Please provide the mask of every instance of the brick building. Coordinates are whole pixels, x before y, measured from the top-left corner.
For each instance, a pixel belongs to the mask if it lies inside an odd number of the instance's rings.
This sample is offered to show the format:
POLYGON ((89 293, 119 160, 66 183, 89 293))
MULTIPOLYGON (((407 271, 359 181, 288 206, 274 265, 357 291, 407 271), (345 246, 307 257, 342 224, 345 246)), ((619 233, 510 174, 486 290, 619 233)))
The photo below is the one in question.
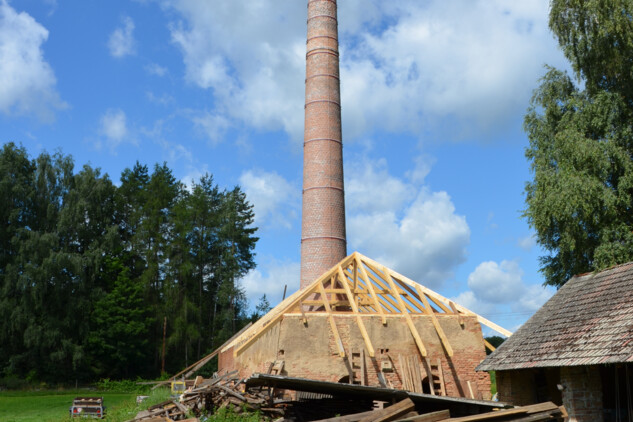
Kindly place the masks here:
POLYGON ((569 422, 606 422, 632 420, 633 360, 633 262, 602 271, 573 277, 528 321, 476 369, 484 371, 496 371, 499 400, 518 405, 526 405, 550 400, 565 406, 570 416, 569 422))
POLYGON ((273 372, 292 377, 395 388, 423 393, 483 399, 490 399, 490 380, 488 374, 475 372, 475 367, 485 358, 485 345, 480 324, 484 324, 506 335, 510 333, 482 317, 364 256, 355 252, 344 259, 308 286, 289 297, 222 349, 219 356, 219 371, 239 370, 242 378, 258 372, 273 372))

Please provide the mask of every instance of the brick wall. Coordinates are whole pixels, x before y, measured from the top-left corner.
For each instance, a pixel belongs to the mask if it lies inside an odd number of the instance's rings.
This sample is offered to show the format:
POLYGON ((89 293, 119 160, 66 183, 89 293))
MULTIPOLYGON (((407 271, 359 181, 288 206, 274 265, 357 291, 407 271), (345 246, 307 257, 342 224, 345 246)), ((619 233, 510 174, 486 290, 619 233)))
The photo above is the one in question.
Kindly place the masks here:
POLYGON ((534 404, 537 402, 536 395, 536 387, 534 370, 530 369, 523 369, 525 370, 496 371, 496 381, 499 401, 509 403, 520 406, 534 404))
MULTIPOLYGON (((327 319, 323 314, 308 314, 308 324, 304 325, 300 316, 287 316, 251 345, 232 362, 221 357, 220 368, 224 362, 239 370, 242 377, 252 373, 265 371, 270 363, 276 359, 284 360, 285 364, 283 375, 337 382, 349 374, 345 360, 339 356, 335 340, 327 319)), ((433 363, 441 361, 447 394, 456 397, 468 396, 467 380, 470 384, 477 398, 490 399, 490 380, 488 374, 475 372, 475 368, 485 357, 481 328, 475 317, 463 317, 464 327, 460 326, 458 318, 448 315, 438 315, 438 319, 454 351, 452 359, 447 356, 430 318, 426 316, 413 316, 414 322, 427 351, 427 358, 433 363)), ((388 324, 384 327, 379 316, 362 318, 376 354, 372 359, 366 352, 366 378, 369 385, 380 386, 378 374, 382 374, 388 385, 394 388, 402 388, 400 360, 412 355, 421 363, 419 353, 405 320, 401 318, 387 318, 388 324), (394 371, 383 371, 382 361, 390 361, 394 371)), ((355 319, 350 316, 335 316, 337 328, 346 351, 367 349, 355 319)), ((426 374, 424 367, 420 367, 423 378, 426 374)))
POLYGON ((562 394, 563 404, 566 408, 569 415, 569 422, 603 422, 603 410, 602 383, 598 367, 594 366, 580 366, 578 367, 565 367, 561 368, 561 384, 564 388, 562 394))
POLYGON ((336 0, 309 0, 308 5, 308 30, 307 35, 304 152, 301 255, 301 288, 305 287, 341 260, 347 255, 346 242, 341 120, 338 41, 337 8, 336 0))

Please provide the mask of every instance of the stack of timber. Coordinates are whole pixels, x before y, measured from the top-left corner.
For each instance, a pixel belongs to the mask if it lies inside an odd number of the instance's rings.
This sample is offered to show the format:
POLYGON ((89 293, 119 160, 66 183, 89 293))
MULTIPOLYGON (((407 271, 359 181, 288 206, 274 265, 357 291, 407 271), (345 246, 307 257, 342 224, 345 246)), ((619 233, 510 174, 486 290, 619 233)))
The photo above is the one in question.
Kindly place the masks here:
POLYGON ((179 397, 150 407, 138 413, 135 418, 127 422, 162 422, 183 421, 192 422, 199 421, 198 417, 223 408, 230 408, 234 413, 251 412, 258 411, 265 419, 277 419, 284 414, 284 410, 275 407, 268 393, 261 390, 243 391, 244 380, 236 378, 237 370, 212 379, 204 379, 197 377, 192 387, 188 389, 179 397))
POLYGON ((444 410, 420 414, 415 409, 415 405, 411 399, 407 398, 391 406, 382 409, 320 420, 316 422, 439 422, 527 422, 558 421, 563 422, 568 416, 564 408, 549 402, 533 405, 501 410, 476 415, 454 418, 450 418, 450 410, 444 410))

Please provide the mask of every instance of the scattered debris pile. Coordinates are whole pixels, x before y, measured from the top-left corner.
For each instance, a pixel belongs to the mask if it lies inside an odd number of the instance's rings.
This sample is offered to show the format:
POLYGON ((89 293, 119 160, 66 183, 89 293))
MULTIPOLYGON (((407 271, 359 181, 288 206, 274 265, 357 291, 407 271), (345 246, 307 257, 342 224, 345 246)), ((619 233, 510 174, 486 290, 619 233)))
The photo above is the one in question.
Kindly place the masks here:
POLYGON ((178 397, 150 407, 128 422, 170 422, 175 421, 198 422, 200 417, 224 408, 230 408, 234 413, 258 412, 262 420, 282 421, 355 422, 388 422, 392 421, 411 422, 474 422, 478 421, 517 422, 564 421, 567 416, 565 409, 550 402, 527 406, 509 408, 506 404, 458 398, 441 397, 404 391, 346 384, 320 382, 258 374, 249 380, 239 379, 236 371, 210 379, 197 378, 189 383, 191 387, 178 397), (277 388, 283 381, 298 386, 295 390, 277 388))

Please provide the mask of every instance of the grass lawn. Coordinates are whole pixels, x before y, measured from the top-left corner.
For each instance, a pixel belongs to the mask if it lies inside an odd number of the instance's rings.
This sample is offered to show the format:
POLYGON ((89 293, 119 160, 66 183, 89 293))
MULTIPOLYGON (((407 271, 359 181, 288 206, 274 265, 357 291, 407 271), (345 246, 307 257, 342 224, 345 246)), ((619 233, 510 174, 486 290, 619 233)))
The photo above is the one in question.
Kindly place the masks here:
MULTIPOLYGON (((73 420, 69 417, 69 408, 74 398, 80 396, 94 396, 103 397, 107 412, 106 421, 111 422, 124 421, 133 418, 138 411, 146 408, 154 402, 162 402, 168 394, 168 390, 160 389, 150 397, 151 402, 146 401, 137 409, 135 401, 137 393, 121 393, 86 391, 52 391, 24 392, 18 391, 0 392, 0 421, 5 422, 56 422, 73 420)), ((74 418, 75 421, 91 419, 74 418)))

